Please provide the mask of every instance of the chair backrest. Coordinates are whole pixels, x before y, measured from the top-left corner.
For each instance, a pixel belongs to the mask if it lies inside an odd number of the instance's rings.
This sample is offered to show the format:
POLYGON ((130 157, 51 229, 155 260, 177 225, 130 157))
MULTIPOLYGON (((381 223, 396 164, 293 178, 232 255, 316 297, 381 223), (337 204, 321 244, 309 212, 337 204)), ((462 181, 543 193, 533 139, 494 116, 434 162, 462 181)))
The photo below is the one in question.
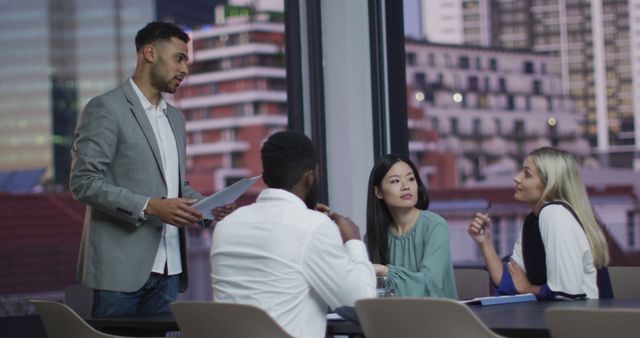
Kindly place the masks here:
POLYGON ((394 338, 398 337, 409 338, 421 338, 425 337, 448 338, 470 337, 483 338, 492 338, 499 337, 487 328, 467 306, 454 300, 430 298, 375 298, 356 301, 356 309, 360 323, 366 338, 394 338))
POLYGON ((640 266, 610 266, 608 269, 613 291, 614 297, 621 299, 640 299, 640 266))
POLYGON ((229 303, 205 302, 174 302, 170 307, 184 338, 202 338, 206 337, 237 338, 255 337, 268 338, 292 338, 266 312, 254 306, 229 303))
POLYGON ((89 325, 71 309, 64 304, 56 302, 39 300, 31 300, 30 302, 35 306, 44 325, 48 338, 117 338, 117 336, 102 333, 96 330, 89 325))
POLYGON ((483 269, 459 268, 455 268, 454 271, 458 296, 458 299, 463 300, 489 296, 490 288, 490 281, 488 272, 483 269))
POLYGON ((74 285, 67 286, 64 291, 64 303, 67 305, 82 318, 90 318, 92 313, 93 297, 93 289, 81 284, 72 284, 74 285))
POLYGON ((640 330, 640 309, 588 309, 584 308, 580 309, 572 308, 553 307, 545 311, 545 316, 549 325, 552 338, 571 338, 576 337, 585 338, 608 337, 625 338, 638 337, 640 330))

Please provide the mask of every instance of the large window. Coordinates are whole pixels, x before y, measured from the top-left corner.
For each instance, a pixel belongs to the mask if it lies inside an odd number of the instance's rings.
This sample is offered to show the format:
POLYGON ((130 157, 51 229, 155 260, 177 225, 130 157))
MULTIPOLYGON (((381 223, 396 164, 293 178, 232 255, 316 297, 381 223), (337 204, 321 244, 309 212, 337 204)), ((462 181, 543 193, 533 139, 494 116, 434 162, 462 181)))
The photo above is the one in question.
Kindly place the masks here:
MULTIPOLYGON (((433 200, 438 201, 433 210, 448 220, 452 234, 466 233, 464 228, 478 207, 473 210, 452 212, 445 207, 450 203, 485 203, 492 201, 502 222, 495 229, 500 253, 506 255, 512 246, 523 218, 528 213, 527 206, 512 207, 519 204, 512 197, 513 179, 529 152, 544 146, 554 146, 571 152, 580 163, 597 166, 601 158, 616 164, 623 157, 616 154, 603 155, 593 148, 598 130, 608 130, 607 140, 620 153, 631 150, 637 166, 637 151, 631 149, 638 124, 631 117, 634 105, 631 82, 630 57, 620 51, 632 52, 626 23, 613 27, 617 12, 611 12, 603 20, 611 39, 604 39, 602 61, 594 57, 594 49, 578 50, 575 45, 593 46, 591 24, 598 18, 591 18, 587 7, 576 15, 575 4, 558 5, 557 1, 541 1, 556 4, 550 7, 532 5, 525 1, 454 1, 404 0, 405 50, 407 55, 406 76, 408 108, 409 153, 419 170, 430 174, 422 180, 428 181, 433 200), (604 71, 602 80, 593 70, 601 66, 604 71), (558 19, 555 25, 545 24, 550 17, 558 19), (578 24, 571 23, 584 15, 588 16, 578 24), (601 80, 604 92, 594 84, 601 80), (598 116, 595 111, 604 107, 605 111, 598 116), (569 42, 561 35, 568 32, 569 42), (563 16, 572 12, 570 20, 563 16), (620 73, 621 67, 628 71, 620 73)), ((624 230, 618 229, 620 243, 632 243, 634 227, 630 222, 624 230)), ((474 245, 468 236, 461 238, 454 235, 453 249, 474 245)), ((453 254, 458 259, 480 259, 473 253, 461 249, 453 254)), ((620 16, 618 22, 628 23, 628 16, 620 16)))
MULTIPOLYGON (((287 79, 285 45, 284 1, 232 1, 233 7, 215 7, 229 1, 213 0, 156 1, 152 0, 120 1, 51 0, 35 1, 0 2, 0 39, 7 45, 0 52, 4 61, 0 68, 5 85, 0 86, 0 177, 7 177, 5 171, 21 168, 45 168, 42 190, 52 195, 46 199, 66 206, 65 218, 52 217, 38 220, 43 230, 51 221, 65 236, 51 239, 47 245, 21 246, 19 253, 3 251, 4 257, 24 257, 26 251, 35 263, 26 265, 54 267, 44 274, 24 273, 24 269, 2 271, 17 289, 3 289, 2 293, 12 299, 30 299, 33 292, 46 292, 49 299, 62 300, 64 286, 73 284, 82 223, 83 204, 74 200, 66 193, 58 196, 56 192, 68 189, 71 146, 78 114, 91 98, 117 87, 132 75, 136 64, 135 35, 146 23, 157 20, 175 22, 191 36, 189 73, 174 96, 166 94, 165 99, 183 112, 186 122, 187 178, 192 187, 204 194, 210 194, 241 178, 259 175, 261 171, 259 150, 263 141, 270 133, 287 128, 287 79), (26 275, 34 280, 22 280, 26 275)), ((194 228, 189 230, 190 269, 197 276, 208 276, 209 230, 200 231, 194 228)), ((211 298, 210 280, 206 278, 191 278, 186 299, 206 300, 211 298)), ((31 243, 28 237, 48 237, 33 226, 27 237, 16 239, 20 243, 31 243)), ((245 197, 244 204, 252 199, 263 185, 259 182, 245 197)), ((2 219, 0 227, 5 227, 12 220, 2 219)), ((16 261, 9 265, 21 267, 16 261)), ((22 309, 30 309, 27 303, 22 309)))

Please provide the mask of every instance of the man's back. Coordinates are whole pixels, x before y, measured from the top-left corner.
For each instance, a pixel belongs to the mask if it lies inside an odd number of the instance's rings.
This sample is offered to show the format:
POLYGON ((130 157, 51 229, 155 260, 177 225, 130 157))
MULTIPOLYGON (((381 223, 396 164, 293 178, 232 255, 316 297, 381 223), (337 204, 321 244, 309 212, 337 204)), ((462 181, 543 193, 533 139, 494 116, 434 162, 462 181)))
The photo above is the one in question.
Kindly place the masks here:
POLYGON ((267 189, 260 194, 257 203, 239 209, 218 224, 214 232, 211 254, 214 301, 239 303, 256 305, 269 313, 283 328, 296 337, 323 337, 326 325, 325 317, 327 306, 336 307, 347 305, 352 306, 357 299, 375 296, 375 280, 373 271, 362 242, 353 240, 343 245, 337 226, 324 214, 308 209, 298 197, 284 190, 276 189, 267 189))

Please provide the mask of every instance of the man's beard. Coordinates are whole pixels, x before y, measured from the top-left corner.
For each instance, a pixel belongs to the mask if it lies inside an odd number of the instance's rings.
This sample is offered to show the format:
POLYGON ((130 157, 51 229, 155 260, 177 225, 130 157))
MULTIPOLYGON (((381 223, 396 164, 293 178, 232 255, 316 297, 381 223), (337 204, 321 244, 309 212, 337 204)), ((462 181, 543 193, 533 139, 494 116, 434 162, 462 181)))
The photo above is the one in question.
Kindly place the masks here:
POLYGON ((306 205, 309 209, 313 209, 315 210, 318 200, 318 180, 316 179, 310 188, 304 200, 304 201, 306 205))
POLYGON ((174 80, 172 79, 166 82, 162 76, 159 70, 161 67, 165 67, 166 61, 160 56, 159 59, 152 67, 150 79, 152 86, 162 92, 168 93, 172 94, 176 92, 177 87, 173 86, 170 82, 174 80))

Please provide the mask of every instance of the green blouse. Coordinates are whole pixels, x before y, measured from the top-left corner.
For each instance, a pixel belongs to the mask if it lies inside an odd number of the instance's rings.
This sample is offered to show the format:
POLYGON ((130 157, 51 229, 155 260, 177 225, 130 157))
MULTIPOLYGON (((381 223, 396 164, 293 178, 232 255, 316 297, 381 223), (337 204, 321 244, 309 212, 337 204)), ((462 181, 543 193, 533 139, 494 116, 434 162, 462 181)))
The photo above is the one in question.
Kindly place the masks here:
POLYGON ((415 226, 408 233, 398 236, 389 229, 389 240, 390 260, 388 276, 392 279, 395 286, 397 295, 403 297, 422 297, 457 298, 457 293, 450 249, 449 234, 449 228, 447 223, 441 216, 429 211, 421 211, 415 226))

